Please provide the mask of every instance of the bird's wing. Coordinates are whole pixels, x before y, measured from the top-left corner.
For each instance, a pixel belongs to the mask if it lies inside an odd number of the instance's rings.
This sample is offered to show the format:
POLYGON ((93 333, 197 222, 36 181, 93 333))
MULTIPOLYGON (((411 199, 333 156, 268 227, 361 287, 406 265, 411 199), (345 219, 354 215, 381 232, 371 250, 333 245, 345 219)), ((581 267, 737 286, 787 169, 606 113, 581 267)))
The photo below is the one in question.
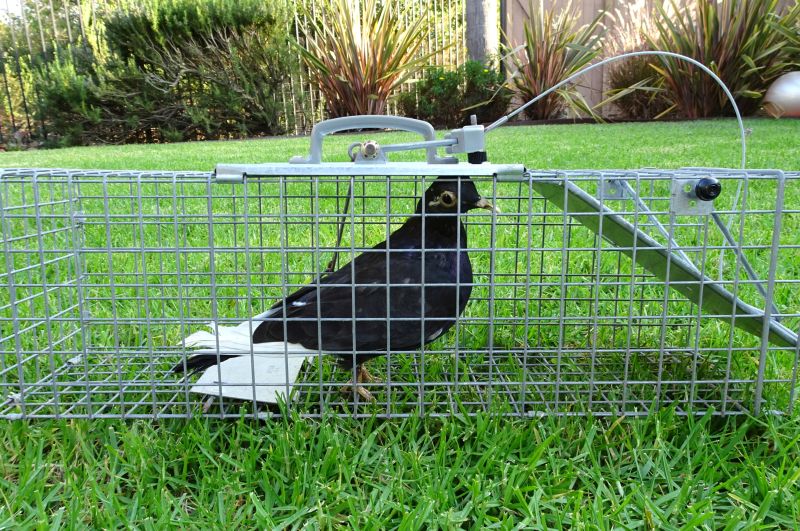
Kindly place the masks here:
MULTIPOLYGON (((253 337, 254 343, 273 341, 287 341, 301 344, 309 348, 320 348, 318 340, 321 334, 324 338, 321 346, 326 350, 348 350, 352 348, 352 331, 353 295, 355 295, 357 309, 365 308, 365 301, 380 298, 381 292, 386 293, 386 267, 385 252, 367 252, 360 255, 351 263, 328 275, 316 283, 304 287, 275 304, 255 330, 253 337), (356 270, 356 287, 353 286, 352 269, 356 270), (324 318, 320 324, 319 317, 324 318)), ((383 300, 383 313, 374 317, 385 317, 385 294, 383 300)))
POLYGON ((320 283, 307 286, 278 303, 256 328, 252 338, 255 343, 270 341, 289 341, 313 350, 318 349, 329 352, 357 350, 364 351, 387 349, 387 335, 392 348, 416 348, 440 335, 450 327, 459 314, 453 285, 436 286, 437 280, 446 283, 447 274, 440 278, 427 278, 424 298, 420 284, 422 279, 421 254, 417 249, 392 251, 388 271, 392 287, 387 289, 386 251, 363 253, 353 262, 324 278, 320 283), (424 330, 420 318, 421 314, 426 316, 424 330), (355 268, 355 286, 351 272, 355 268))

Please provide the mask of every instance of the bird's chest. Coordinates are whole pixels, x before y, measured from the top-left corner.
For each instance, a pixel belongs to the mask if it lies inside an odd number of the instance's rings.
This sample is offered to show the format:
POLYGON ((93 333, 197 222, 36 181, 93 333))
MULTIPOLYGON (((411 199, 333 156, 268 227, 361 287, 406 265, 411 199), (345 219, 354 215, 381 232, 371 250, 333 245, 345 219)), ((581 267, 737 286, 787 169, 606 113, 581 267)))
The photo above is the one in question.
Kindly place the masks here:
POLYGON ((428 251, 423 259, 422 267, 425 271, 427 280, 432 283, 440 282, 450 284, 454 284, 458 282, 471 282, 472 270, 469 258, 466 251, 457 251, 453 250, 439 251, 428 251))
POLYGON ((396 267, 391 275, 392 295, 394 300, 405 301, 395 311, 406 311, 410 314, 420 314, 420 305, 426 308, 425 313, 455 316, 465 307, 471 293, 473 279, 470 261, 466 251, 427 249, 410 251, 405 258, 403 267, 396 267))

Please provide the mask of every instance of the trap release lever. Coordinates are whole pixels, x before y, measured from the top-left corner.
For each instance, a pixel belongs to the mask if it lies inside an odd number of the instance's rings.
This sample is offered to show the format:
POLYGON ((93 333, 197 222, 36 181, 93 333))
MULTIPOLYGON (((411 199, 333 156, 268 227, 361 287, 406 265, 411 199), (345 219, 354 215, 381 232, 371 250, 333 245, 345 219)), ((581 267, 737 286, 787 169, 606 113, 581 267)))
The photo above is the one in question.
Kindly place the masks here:
MULTIPOLYGON (((292 157, 289 162, 293 164, 320 164, 322 160, 322 144, 324 137, 330 134, 343 131, 359 129, 392 129, 413 132, 422 135, 425 141, 407 145, 409 149, 425 149, 428 164, 454 163, 458 160, 453 157, 438 157, 436 148, 443 145, 442 141, 437 141, 435 131, 432 125, 424 121, 405 117, 380 115, 364 115, 335 118, 322 121, 314 125, 311 135, 311 143, 309 156, 298 156, 292 157)), ((392 146, 383 146, 383 151, 390 151, 392 146)), ((455 143, 451 141, 447 144, 455 143)))

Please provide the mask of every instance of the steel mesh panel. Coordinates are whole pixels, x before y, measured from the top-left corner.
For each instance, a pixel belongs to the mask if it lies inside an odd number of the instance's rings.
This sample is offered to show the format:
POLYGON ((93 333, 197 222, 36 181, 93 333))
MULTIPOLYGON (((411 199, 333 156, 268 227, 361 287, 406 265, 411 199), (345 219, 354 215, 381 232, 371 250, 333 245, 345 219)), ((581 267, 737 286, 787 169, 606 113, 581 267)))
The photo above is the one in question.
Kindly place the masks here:
MULTIPOLYGON (((480 192, 501 208, 501 214, 471 213, 464 215, 469 240, 460 246, 468 251, 474 274, 471 300, 451 331, 417 351, 392 351, 368 363, 380 383, 368 384, 376 402, 357 400, 339 390, 351 375, 337 368, 331 356, 318 355, 304 364, 290 400, 278 407, 220 397, 205 398, 189 391, 195 378, 173 374, 169 369, 191 353, 181 340, 211 322, 233 326, 259 313, 321 275, 335 255, 340 267, 385 238, 407 218, 434 176, 331 176, 249 177, 244 184, 215 183, 212 174, 185 172, 114 172, 46 170, 3 170, 0 176, 3 252, 0 281, 9 287, 0 296, 0 417, 136 417, 274 415, 289 411, 311 417, 329 413, 360 416, 445 415, 489 410, 504 415, 641 415, 658 406, 675 405, 681 414, 738 414, 759 409, 789 412, 795 400, 798 347, 779 346, 729 324, 734 312, 712 312, 686 299, 672 282, 659 278, 636 261, 640 246, 621 247, 609 241, 612 212, 672 252, 679 250, 710 280, 756 308, 766 307, 760 288, 769 286, 779 322, 796 333, 800 324, 797 258, 800 247, 799 212, 792 204, 779 209, 777 176, 770 172, 714 172, 726 189, 714 206, 736 240, 732 246, 708 217, 670 214, 672 179, 711 174, 698 170, 529 172, 522 179, 472 178, 480 192), (563 183, 568 181, 595 198, 609 211, 568 214, 531 184, 535 182, 563 183), (627 182, 641 202, 609 194, 608 181, 627 182), (751 280, 734 254, 738 246, 759 277, 751 280)), ((786 196, 797 195, 798 174, 786 174, 786 196)), ((707 281, 685 281, 705 294, 707 281)))

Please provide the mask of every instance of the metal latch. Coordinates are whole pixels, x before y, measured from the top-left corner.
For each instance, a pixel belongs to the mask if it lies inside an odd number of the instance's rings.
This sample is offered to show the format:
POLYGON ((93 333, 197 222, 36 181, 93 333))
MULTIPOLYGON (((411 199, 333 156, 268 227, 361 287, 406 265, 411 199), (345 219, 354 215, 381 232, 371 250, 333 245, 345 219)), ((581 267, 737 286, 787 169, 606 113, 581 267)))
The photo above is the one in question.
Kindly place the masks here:
POLYGON ((721 194, 722 186, 718 179, 710 177, 686 179, 677 178, 673 180, 670 207, 670 213, 678 215, 710 215, 714 210, 713 201, 721 194))

